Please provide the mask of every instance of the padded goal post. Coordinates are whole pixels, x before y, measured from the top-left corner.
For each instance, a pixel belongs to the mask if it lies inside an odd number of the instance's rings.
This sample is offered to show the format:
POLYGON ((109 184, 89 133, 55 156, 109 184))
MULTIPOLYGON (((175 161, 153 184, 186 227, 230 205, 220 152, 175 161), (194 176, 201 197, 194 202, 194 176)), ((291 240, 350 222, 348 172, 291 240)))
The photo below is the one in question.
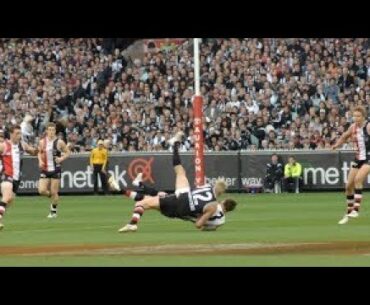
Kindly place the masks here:
POLYGON ((203 101, 200 90, 200 67, 199 48, 200 38, 194 38, 194 68, 195 90, 195 95, 193 99, 193 105, 194 121, 193 125, 194 133, 194 151, 195 181, 195 185, 198 186, 204 185, 205 181, 205 175, 204 152, 204 146, 203 123, 203 101))

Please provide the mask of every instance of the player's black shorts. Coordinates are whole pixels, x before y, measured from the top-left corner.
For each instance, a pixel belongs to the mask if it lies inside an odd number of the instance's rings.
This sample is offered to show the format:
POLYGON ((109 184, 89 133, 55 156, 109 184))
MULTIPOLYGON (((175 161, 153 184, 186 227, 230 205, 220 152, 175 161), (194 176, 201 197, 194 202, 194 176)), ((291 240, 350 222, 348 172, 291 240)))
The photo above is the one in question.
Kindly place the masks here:
POLYGON ((8 182, 12 183, 13 187, 13 193, 15 193, 16 194, 19 188, 20 182, 20 180, 15 180, 11 177, 7 175, 3 174, 1 176, 1 182, 8 182))
POLYGON ((167 217, 174 218, 181 218, 192 215, 191 214, 189 204, 189 197, 188 193, 183 193, 178 196, 178 197, 174 194, 168 195, 159 199, 159 204, 161 213, 165 216, 167 217))
POLYGON ((40 171, 40 178, 53 179, 61 179, 61 169, 59 168, 54 171, 43 171, 45 170, 40 171))
POLYGON ((366 159, 368 160, 354 160, 352 166, 352 168, 359 169, 365 164, 370 165, 370 160, 366 159))

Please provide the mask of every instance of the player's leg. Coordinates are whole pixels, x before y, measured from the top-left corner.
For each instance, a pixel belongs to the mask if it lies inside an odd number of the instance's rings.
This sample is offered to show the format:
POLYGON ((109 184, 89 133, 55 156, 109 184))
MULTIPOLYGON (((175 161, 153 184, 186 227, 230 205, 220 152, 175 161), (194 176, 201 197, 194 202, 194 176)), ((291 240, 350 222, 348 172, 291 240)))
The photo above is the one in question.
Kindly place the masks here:
POLYGON ((111 176, 110 172, 109 161, 107 161, 105 169, 106 171, 106 181, 107 181, 109 180, 111 176))
POLYGON ((143 174, 139 172, 133 181, 132 184, 133 185, 140 188, 140 190, 139 191, 145 195, 154 196, 158 195, 159 191, 154 188, 147 185, 142 182, 142 178, 143 174))
POLYGON ((348 175, 348 179, 347 183, 345 187, 345 192, 347 200, 347 213, 349 214, 353 210, 354 202, 355 182, 355 177, 357 176, 358 170, 357 168, 351 168, 349 173, 348 175))
POLYGON ((159 192, 158 190, 154 188, 142 183, 141 188, 141 190, 140 190, 143 194, 151 196, 157 196, 159 192))
POLYGON ((120 228, 118 232, 122 233, 125 232, 133 232, 137 231, 137 225, 143 215, 145 211, 146 210, 155 209, 159 210, 159 196, 152 197, 148 196, 146 196, 141 200, 136 202, 130 222, 126 225, 124 227, 120 228))
POLYGON ((119 186, 117 182, 112 175, 111 177, 110 175, 108 182, 109 187, 113 190, 118 191, 116 192, 121 192, 125 195, 137 201, 141 199, 142 201, 143 197, 140 199, 141 194, 142 195, 157 196, 159 192, 159 191, 154 188, 144 184, 142 181, 142 173, 139 173, 133 181, 132 184, 140 189, 134 191, 129 189, 121 188, 119 186))
POLYGON ((137 202, 143 200, 145 198, 145 194, 129 189, 123 189, 122 191, 124 195, 132 199, 137 202))
POLYGON ((157 190, 142 183, 142 179, 138 176, 143 174, 139 174, 135 179, 132 184, 140 188, 136 191, 120 187, 117 182, 112 175, 109 179, 108 184, 111 189, 118 192, 121 192, 128 197, 136 201, 142 200, 144 197, 144 195, 154 196, 158 195, 159 192, 157 190), (139 177, 140 179, 137 178, 139 177))
POLYGON ((370 172, 370 165, 368 164, 364 164, 358 171, 355 177, 354 182, 355 187, 354 192, 354 205, 353 210, 358 213, 350 213, 354 215, 353 216, 357 217, 360 209, 362 198, 363 183, 369 174, 370 172))
POLYGON ((135 207, 141 207, 145 209, 159 208, 159 196, 145 196, 145 194, 140 193, 133 190, 127 189, 125 190, 124 191, 124 195, 132 199, 136 202, 135 207))
POLYGON ((7 181, 3 181, 1 184, 1 189, 2 197, 0 203, 0 230, 4 227, 1 221, 4 216, 6 209, 8 208, 12 201, 14 197, 13 189, 13 185, 11 182, 7 181))
POLYGON ((122 190, 119 185, 117 181, 115 179, 113 175, 109 174, 107 181, 107 187, 108 189, 108 186, 111 191, 122 192, 122 190))
POLYGON ((50 179, 50 188, 51 200, 50 211, 48 217, 49 218, 56 218, 57 216, 57 212, 59 201, 60 180, 60 179, 55 178, 51 178, 53 179, 50 179))
POLYGON ((353 210, 354 203, 354 199, 355 179, 359 168, 354 168, 353 166, 350 170, 345 188, 346 199, 347 207, 347 211, 343 218, 337 223, 340 224, 345 224, 349 221, 348 215, 350 215, 353 210))
POLYGON ((50 197, 51 193, 50 192, 50 179, 46 178, 40 178, 39 180, 38 191, 41 196, 43 196, 50 197))
POLYGON ((179 154, 179 145, 180 145, 179 141, 178 141, 174 143, 173 148, 173 165, 176 177, 175 186, 177 196, 181 193, 188 192, 190 189, 190 185, 186 175, 186 171, 185 170, 181 163, 181 160, 179 154))
POLYGON ((132 182, 132 185, 137 187, 139 188, 141 188, 137 191, 145 195, 153 196, 157 196, 159 192, 159 191, 152 187, 143 183, 143 174, 141 173, 140 172, 132 182))

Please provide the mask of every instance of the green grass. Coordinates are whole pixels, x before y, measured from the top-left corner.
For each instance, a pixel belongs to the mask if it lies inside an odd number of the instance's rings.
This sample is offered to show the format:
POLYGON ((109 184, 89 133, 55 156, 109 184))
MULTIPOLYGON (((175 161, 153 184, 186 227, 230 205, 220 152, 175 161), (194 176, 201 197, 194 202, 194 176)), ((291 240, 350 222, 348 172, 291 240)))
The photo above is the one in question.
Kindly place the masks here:
POLYGON ((229 214, 225 225, 216 232, 198 232, 192 224, 184 221, 167 219, 155 211, 145 212, 139 231, 133 234, 118 234, 116 230, 130 218, 133 204, 131 200, 124 199, 120 196, 62 196, 59 217, 51 220, 47 219, 48 205, 47 199, 38 197, 17 197, 14 205, 8 210, 4 220, 5 228, 0 233, 0 266, 370 266, 370 257, 364 253, 332 251, 326 253, 321 251, 250 254, 251 253, 199 255, 171 254, 160 255, 149 252, 141 255, 109 254, 46 255, 9 255, 1 254, 2 249, 15 246, 40 247, 55 245, 92 245, 103 244, 106 248, 123 245, 121 247, 156 245, 188 245, 207 244, 215 246, 221 244, 321 243, 350 241, 359 242, 370 242, 370 214, 367 209, 366 194, 360 218, 352 220, 349 224, 342 226, 336 225, 344 210, 344 196, 340 193, 309 193, 305 194, 285 194, 277 195, 269 194, 247 195, 231 194, 239 203, 237 211, 229 214))

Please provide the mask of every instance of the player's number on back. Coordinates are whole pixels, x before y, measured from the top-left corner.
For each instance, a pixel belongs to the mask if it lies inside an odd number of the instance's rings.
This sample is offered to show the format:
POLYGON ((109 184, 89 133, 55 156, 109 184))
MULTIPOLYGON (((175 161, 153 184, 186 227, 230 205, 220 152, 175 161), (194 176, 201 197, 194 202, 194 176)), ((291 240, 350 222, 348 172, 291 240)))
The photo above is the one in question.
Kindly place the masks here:
POLYGON ((213 198, 212 193, 210 190, 196 190, 198 191, 194 191, 192 195, 193 195, 193 201, 195 206, 199 204, 199 201, 206 202, 210 201, 213 198))

